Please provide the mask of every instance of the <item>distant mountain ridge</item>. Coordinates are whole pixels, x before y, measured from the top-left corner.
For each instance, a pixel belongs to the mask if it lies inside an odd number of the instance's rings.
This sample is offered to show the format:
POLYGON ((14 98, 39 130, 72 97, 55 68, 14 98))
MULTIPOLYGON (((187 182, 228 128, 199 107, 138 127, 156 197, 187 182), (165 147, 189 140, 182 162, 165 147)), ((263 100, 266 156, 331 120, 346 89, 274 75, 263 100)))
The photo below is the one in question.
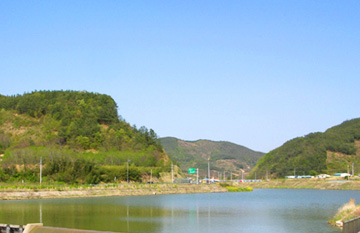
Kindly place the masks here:
POLYGON ((253 170, 250 175, 254 177, 256 173, 260 177, 265 177, 265 173, 273 177, 282 177, 290 175, 301 175, 306 174, 315 175, 321 173, 333 174, 339 172, 346 172, 351 171, 353 164, 355 173, 360 173, 360 118, 344 121, 342 124, 330 128, 323 133, 311 133, 303 137, 300 137, 290 140, 280 147, 271 151, 261 158, 253 170))
POLYGON ((258 159, 265 154, 261 152, 257 152, 243 146, 235 144, 230 142, 222 141, 217 142, 209 140, 186 141, 173 137, 160 138, 161 143, 166 152, 172 160, 178 161, 182 170, 186 172, 188 168, 198 168, 207 172, 208 160, 210 156, 211 170, 221 172, 225 170, 228 172, 232 171, 237 174, 239 173, 241 168, 248 171, 255 166, 258 159))

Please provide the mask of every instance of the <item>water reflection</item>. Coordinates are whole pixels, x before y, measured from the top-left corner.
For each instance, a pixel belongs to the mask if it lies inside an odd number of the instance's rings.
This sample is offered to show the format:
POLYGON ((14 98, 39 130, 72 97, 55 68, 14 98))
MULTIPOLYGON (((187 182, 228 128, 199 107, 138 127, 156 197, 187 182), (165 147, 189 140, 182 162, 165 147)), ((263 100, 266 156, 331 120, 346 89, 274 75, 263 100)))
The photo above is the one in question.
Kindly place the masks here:
POLYGON ((130 232, 129 221, 129 206, 127 203, 127 232, 130 232))
POLYGON ((327 225, 328 218, 333 215, 340 206, 351 198, 360 201, 360 191, 293 190, 256 190, 250 193, 191 194, 183 195, 165 195, 130 197, 115 197, 93 198, 14 201, 0 201, 0 223, 23 224, 34 222, 42 222, 48 226, 120 232, 186 232, 190 231, 201 232, 341 232, 327 225))
POLYGON ((39 216, 40 214, 39 221, 41 223, 43 223, 42 218, 42 202, 40 202, 39 209, 39 216))

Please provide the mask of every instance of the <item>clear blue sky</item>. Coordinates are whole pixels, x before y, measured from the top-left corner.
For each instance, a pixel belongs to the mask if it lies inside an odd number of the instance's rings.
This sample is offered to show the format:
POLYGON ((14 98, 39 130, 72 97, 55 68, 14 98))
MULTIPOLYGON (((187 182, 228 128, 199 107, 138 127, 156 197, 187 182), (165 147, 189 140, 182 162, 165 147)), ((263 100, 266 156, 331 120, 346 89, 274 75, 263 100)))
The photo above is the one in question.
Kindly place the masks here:
POLYGON ((83 90, 111 95, 118 104, 119 112, 129 123, 154 129, 160 137, 172 136, 187 140, 205 139, 230 141, 258 151, 267 152, 295 137, 302 136, 312 132, 323 131, 346 120, 359 117, 360 87, 360 1, 267 0, 261 1, 102 1, 23 1, 1 0, 0 8, 0 94, 7 95, 21 94, 37 90, 83 90))

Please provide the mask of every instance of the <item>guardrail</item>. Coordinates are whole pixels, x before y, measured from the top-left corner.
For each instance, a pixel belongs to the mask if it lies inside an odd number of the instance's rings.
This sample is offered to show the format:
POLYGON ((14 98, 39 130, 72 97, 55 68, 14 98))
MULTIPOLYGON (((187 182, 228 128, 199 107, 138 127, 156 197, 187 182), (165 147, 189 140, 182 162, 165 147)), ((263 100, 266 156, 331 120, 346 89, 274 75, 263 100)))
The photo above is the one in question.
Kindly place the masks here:
POLYGON ((22 233, 24 231, 25 227, 26 226, 20 225, 16 225, 4 224, 0 224, 0 233, 22 233))
POLYGON ((59 227, 44 227, 42 223, 31 223, 33 224, 21 225, 0 224, 0 233, 26 233, 24 232, 31 233, 45 233, 49 232, 54 233, 112 233, 107 231, 106 232, 102 231, 83 230, 79 229, 57 228, 59 227))
POLYGON ((358 233, 360 230, 360 217, 344 222, 343 224, 343 228, 342 232, 345 233, 358 233))

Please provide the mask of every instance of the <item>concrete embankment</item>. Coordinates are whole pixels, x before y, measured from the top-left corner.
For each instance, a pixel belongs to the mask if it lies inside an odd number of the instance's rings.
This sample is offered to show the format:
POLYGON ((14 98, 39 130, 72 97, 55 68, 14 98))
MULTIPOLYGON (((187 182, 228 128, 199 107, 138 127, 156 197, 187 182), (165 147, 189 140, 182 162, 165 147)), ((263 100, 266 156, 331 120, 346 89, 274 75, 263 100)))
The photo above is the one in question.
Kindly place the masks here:
POLYGON ((227 192, 227 189, 217 184, 198 184, 200 185, 192 184, 130 184, 128 185, 116 185, 98 186, 82 188, 72 188, 66 187, 55 189, 39 189, 35 190, 31 189, 4 189, 0 190, 0 200, 38 199, 62 198, 79 197, 86 197, 109 196, 125 196, 148 195, 176 194, 199 193, 227 192))

